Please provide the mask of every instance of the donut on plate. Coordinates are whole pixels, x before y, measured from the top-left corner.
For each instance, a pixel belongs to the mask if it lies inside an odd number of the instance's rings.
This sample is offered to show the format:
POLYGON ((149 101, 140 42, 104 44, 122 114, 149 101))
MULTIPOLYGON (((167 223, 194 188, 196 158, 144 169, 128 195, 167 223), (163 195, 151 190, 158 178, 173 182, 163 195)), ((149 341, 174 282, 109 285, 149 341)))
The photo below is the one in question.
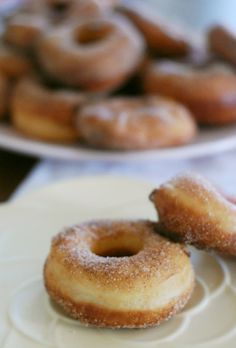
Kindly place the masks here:
POLYGON ((1 46, 0 49, 0 73, 4 75, 8 78, 11 79, 15 79, 27 74, 31 71, 31 64, 29 60, 24 56, 7 47, 1 46))
POLYGON ((214 53, 219 57, 224 59, 230 63, 236 65, 236 34, 231 31, 225 27, 223 26, 218 25, 211 28, 208 34, 208 41, 210 50, 214 53))
POLYGON ((150 197, 157 210, 159 219, 159 231, 163 234, 168 236, 176 240, 193 245, 197 248, 211 250, 231 256, 236 256, 236 206, 219 191, 206 180, 200 176, 195 174, 185 174, 175 178, 162 185, 152 193, 150 197))
POLYGON ((5 76, 0 73, 0 119, 2 119, 5 115, 7 111, 8 107, 9 95, 8 97, 9 89, 9 85, 8 81, 5 76))
POLYGON ((38 53, 39 59, 45 71, 53 77, 71 86, 80 87, 86 90, 93 91, 110 91, 120 86, 131 75, 136 71, 143 57, 144 43, 142 38, 134 27, 124 18, 117 15, 101 18, 94 18, 82 20, 75 24, 60 27, 44 34, 39 43, 38 48, 38 53))
POLYGON ((115 97, 86 104, 79 110, 77 120, 77 126, 78 130, 86 144, 98 148, 122 150, 153 149, 152 148, 168 147, 176 145, 180 145, 191 141, 196 136, 196 125, 189 111, 184 107, 177 103, 162 97, 150 96, 145 97, 138 97, 134 98, 124 97, 115 97))
POLYGON ((4 41, 19 49, 28 51, 34 49, 38 40, 43 33, 52 29, 56 26, 64 23, 68 25, 73 21, 77 21, 82 18, 102 16, 106 9, 99 1, 91 0, 69 0, 65 1, 65 0, 45 0, 43 1, 38 1, 26 2, 25 6, 8 20, 4 35, 4 41))
POLYGON ((27 51, 31 50, 35 47, 36 43, 44 31, 49 29, 49 24, 46 18, 36 13, 18 13, 10 18, 6 26, 5 31, 3 35, 4 41, 8 44, 14 47, 23 51, 27 51))
POLYGON ((33 138, 37 138, 52 142, 74 142, 79 138, 78 131, 76 131, 75 120, 77 109, 85 99, 84 95, 76 92, 64 90, 55 90, 44 86, 34 79, 22 79, 16 86, 13 92, 11 116, 14 127, 21 132, 33 138))
POLYGON ((188 41, 187 36, 183 34, 183 30, 176 26, 159 17, 151 8, 151 6, 148 6, 140 1, 126 1, 120 6, 120 10, 133 22, 144 36, 146 40, 148 46, 152 51, 158 55, 165 56, 185 56, 190 50, 190 45, 188 41))
POLYGON ((100 327, 121 328, 139 328, 156 325, 170 318, 184 307, 191 295, 194 284, 194 275, 188 254, 183 246, 171 242, 155 233, 155 224, 147 221, 106 221, 102 220, 80 224, 66 229, 53 239, 51 249, 44 268, 44 280, 46 288, 51 298, 64 309, 67 314, 83 323, 100 327))
POLYGON ((152 63, 148 66, 144 74, 144 88, 147 94, 157 94, 170 97, 186 105, 192 112, 195 118, 199 123, 209 125, 219 125, 228 124, 236 121, 236 75, 234 71, 227 66, 218 64, 198 68, 185 64, 168 61, 161 61, 163 62, 152 63))

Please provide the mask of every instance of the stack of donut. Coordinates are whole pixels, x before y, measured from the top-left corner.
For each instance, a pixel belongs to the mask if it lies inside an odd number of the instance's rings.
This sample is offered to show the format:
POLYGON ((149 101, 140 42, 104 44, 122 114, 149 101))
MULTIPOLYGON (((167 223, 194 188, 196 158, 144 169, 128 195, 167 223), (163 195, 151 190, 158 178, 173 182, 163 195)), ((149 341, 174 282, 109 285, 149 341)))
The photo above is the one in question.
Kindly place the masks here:
POLYGON ((155 16, 147 10, 147 5, 137 0, 38 0, 22 0, 23 4, 11 17, 7 18, 0 48, 0 117, 3 121, 8 117, 16 131, 26 136, 44 141, 61 143, 72 142, 97 149, 102 148, 108 150, 142 150, 183 145, 195 140, 199 125, 219 126, 236 122, 236 76, 233 65, 236 64, 236 39, 233 34, 220 27, 213 28, 208 34, 209 52, 205 54, 190 43, 189 39, 180 29, 164 19, 155 16), (230 67, 219 59, 229 62, 230 67))
POLYGON ((157 325, 170 318, 184 307, 191 296, 194 286, 194 272, 185 243, 193 246, 229 256, 236 256, 236 211, 235 202, 230 201, 208 182, 197 174, 183 174, 162 185, 151 193, 150 197, 158 213, 158 222, 139 220, 134 221, 116 220, 102 220, 83 223, 66 228, 53 239, 50 251, 44 266, 44 280, 46 289, 51 299, 64 309, 65 313, 85 324, 101 327, 122 328, 141 328, 157 325))

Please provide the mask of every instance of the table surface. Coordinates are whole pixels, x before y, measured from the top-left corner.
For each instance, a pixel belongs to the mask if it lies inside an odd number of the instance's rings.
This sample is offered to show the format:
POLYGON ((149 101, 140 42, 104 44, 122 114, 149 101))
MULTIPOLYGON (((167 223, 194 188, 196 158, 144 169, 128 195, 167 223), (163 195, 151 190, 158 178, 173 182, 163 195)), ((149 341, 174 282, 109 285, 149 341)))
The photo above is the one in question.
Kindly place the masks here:
POLYGON ((200 173, 215 183, 231 195, 236 195, 236 180, 235 176, 236 170, 236 150, 213 157, 206 157, 197 159, 175 160, 161 160, 153 162, 127 163, 121 162, 99 161, 86 161, 72 162, 66 161, 41 159, 41 160, 0 150, 0 202, 3 202, 47 185, 62 180, 76 178, 83 176, 94 175, 119 175, 146 180, 153 183, 154 188, 180 172, 189 171, 200 173))

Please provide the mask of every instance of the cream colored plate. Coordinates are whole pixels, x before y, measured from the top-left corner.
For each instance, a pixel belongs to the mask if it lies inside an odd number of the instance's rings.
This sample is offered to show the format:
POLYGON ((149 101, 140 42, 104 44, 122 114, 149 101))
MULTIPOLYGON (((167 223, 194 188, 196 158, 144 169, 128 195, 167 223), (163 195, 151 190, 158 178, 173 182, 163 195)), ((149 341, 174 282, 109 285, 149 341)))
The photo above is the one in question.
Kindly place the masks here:
POLYGON ((138 151, 129 151, 125 152, 117 151, 106 151, 83 148, 78 145, 66 145, 52 144, 30 139, 20 135, 10 127, 0 123, 0 147, 30 155, 51 158, 67 160, 96 160, 119 161, 148 161, 162 159, 181 159, 212 155, 236 148, 236 125, 211 129, 201 130, 195 142, 183 146, 156 150, 138 151))
POLYGON ((192 250, 192 260, 195 268, 197 279, 195 291, 191 300, 183 312, 159 327, 139 330, 108 330, 85 328, 75 321, 68 318, 50 303, 43 287, 42 278, 43 263, 48 251, 51 237, 57 233, 63 226, 90 219, 105 218, 143 218, 156 219, 156 214, 147 197, 153 188, 150 184, 124 178, 102 177, 86 178, 58 184, 33 193, 12 203, 0 206, 0 348, 40 348, 44 347, 65 348, 139 348, 149 348, 207 347, 231 348, 235 345, 236 337, 236 262, 223 259, 207 253, 192 250))

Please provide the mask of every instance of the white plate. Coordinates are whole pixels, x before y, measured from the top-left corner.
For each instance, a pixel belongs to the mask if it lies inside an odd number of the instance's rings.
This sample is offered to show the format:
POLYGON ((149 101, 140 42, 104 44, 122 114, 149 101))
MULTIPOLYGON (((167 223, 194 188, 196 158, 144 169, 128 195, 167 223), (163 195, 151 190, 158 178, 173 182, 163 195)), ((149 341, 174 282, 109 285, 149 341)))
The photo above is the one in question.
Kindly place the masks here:
POLYGON ((0 123, 0 147, 25 154, 43 157, 67 160, 97 160, 120 161, 148 161, 160 159, 183 159, 211 155, 223 152, 231 149, 236 148, 236 125, 226 127, 207 129, 201 131, 194 143, 179 147, 145 151, 113 152, 83 148, 78 145, 65 145, 51 144, 30 139, 20 135, 9 126, 0 123))
POLYGON ((63 226, 90 219, 105 218, 145 218, 156 219, 156 213, 148 200, 148 196, 153 187, 146 183, 123 178, 105 176, 87 178, 58 184, 33 193, 10 204, 0 206, 0 348, 42 348, 46 347, 59 348, 150 348, 181 348, 185 347, 224 348, 231 348, 235 346, 236 334, 236 262, 228 261, 204 252, 192 250, 192 259, 197 277, 196 286, 192 299, 183 312, 167 322, 156 328, 137 330, 112 330, 88 328, 83 327, 73 320, 68 318, 50 303, 43 286, 42 277, 42 270, 44 261, 49 249, 51 237, 57 233, 63 226))

